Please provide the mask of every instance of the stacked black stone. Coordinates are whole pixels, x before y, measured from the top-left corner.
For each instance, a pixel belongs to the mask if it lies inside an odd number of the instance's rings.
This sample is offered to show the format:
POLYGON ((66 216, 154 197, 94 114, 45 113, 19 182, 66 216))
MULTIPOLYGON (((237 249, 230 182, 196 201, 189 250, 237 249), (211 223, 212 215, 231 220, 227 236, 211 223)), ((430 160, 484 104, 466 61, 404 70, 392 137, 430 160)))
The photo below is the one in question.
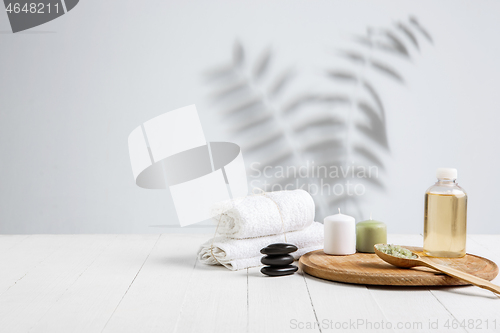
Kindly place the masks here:
POLYGON ((295 273, 298 269, 298 267, 290 264, 294 261, 293 256, 289 254, 298 250, 298 249, 295 245, 283 243, 275 243, 264 248, 259 251, 267 256, 262 257, 261 263, 265 265, 269 265, 262 268, 260 273, 270 276, 280 276, 289 275, 295 273))

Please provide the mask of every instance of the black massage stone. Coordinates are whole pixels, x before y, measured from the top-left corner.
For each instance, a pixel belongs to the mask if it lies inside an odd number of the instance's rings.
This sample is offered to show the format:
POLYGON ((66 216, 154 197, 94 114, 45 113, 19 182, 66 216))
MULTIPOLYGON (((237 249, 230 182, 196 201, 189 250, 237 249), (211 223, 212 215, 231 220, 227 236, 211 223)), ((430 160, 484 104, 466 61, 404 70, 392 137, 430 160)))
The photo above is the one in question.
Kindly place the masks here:
POLYGON ((269 255, 262 257, 261 262, 262 264, 267 265, 282 266, 291 264, 294 260, 294 257, 288 254, 284 255, 269 255))
POLYGON ((281 276, 288 275, 292 274, 298 270, 298 266, 290 265, 294 260, 294 257, 289 254, 290 253, 297 251, 297 247, 295 245, 283 243, 275 243, 277 244, 272 244, 260 250, 261 254, 262 253, 267 255, 261 258, 262 264, 269 265, 262 268, 261 271, 264 274, 270 276, 281 276))
POLYGON ((281 276, 290 275, 294 273, 298 270, 298 267, 293 265, 288 265, 284 266, 266 266, 261 269, 261 272, 266 275, 271 276, 281 276))
POLYGON ((271 244, 264 248, 259 251, 263 254, 272 255, 281 255, 291 253, 297 251, 298 249, 295 245, 283 243, 274 243, 276 244, 271 244))

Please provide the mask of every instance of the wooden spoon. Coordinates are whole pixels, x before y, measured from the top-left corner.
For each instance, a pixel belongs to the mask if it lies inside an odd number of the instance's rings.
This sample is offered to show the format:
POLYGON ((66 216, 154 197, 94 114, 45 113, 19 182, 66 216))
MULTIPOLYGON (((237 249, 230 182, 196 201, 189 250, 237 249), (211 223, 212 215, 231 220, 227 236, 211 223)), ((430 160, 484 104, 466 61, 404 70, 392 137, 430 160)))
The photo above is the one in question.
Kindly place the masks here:
POLYGON ((397 257, 390 255, 378 250, 376 246, 384 244, 376 244, 374 247, 376 254, 383 260, 397 267, 407 268, 419 266, 423 266, 431 268, 451 276, 465 281, 477 286, 491 291, 500 295, 500 287, 486 280, 453 268, 435 263, 426 257, 421 257, 412 252, 415 257, 411 259, 397 257))

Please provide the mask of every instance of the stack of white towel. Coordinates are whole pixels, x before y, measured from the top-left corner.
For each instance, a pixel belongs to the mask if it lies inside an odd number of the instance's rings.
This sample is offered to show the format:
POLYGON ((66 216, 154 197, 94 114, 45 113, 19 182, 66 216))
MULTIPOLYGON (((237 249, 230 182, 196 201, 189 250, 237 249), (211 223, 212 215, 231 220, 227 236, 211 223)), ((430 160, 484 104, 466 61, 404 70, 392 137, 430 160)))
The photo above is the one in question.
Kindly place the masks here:
POLYGON ((262 258, 261 249, 273 243, 285 243, 285 233, 287 242, 298 247, 298 251, 291 253, 296 259, 308 252, 323 248, 323 225, 314 221, 315 207, 314 202, 309 193, 303 190, 294 190, 265 193, 261 195, 254 195, 232 201, 219 203, 214 208, 215 220, 219 225, 218 231, 221 236, 209 240, 202 245, 199 254, 199 260, 204 263, 214 265, 221 264, 232 270, 238 270, 261 265, 260 259, 262 258))

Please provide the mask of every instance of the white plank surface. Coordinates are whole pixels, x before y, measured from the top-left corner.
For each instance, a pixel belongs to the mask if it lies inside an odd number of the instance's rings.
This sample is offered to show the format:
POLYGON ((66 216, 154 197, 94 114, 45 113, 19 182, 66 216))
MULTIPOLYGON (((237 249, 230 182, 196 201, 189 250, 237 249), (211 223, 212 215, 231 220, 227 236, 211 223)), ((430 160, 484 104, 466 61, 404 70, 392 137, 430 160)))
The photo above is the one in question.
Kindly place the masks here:
POLYGON ((30 237, 30 235, 0 235, 0 249, 1 253, 5 253, 26 239, 30 237))
POLYGON ((20 274, 21 267, 26 266, 26 273, 6 289, 0 296, 0 324, 7 332, 12 331, 26 332, 42 317, 49 306, 57 301, 68 287, 77 280, 80 274, 86 269, 99 253, 111 241, 109 236, 73 236, 58 237, 46 235, 39 235, 30 237, 30 242, 33 246, 30 251, 25 242, 21 252, 9 256, 7 266, 13 265, 20 274), (30 261, 30 254, 39 259, 30 261), (28 268, 27 264, 33 265, 28 268))
MULTIPOLYGON (((366 331, 364 328, 368 322, 374 323, 387 322, 387 319, 368 289, 365 286, 339 283, 325 280, 306 275, 305 279, 319 322, 321 326, 322 332, 335 331, 366 331)), ((375 332, 387 331, 392 332, 393 330, 372 329, 375 332)))
POLYGON ((34 235, 29 238, 29 241, 24 241, 16 235, 15 239, 17 244, 11 244, 6 246, 6 250, 0 252, 0 260, 3 269, 0 275, 0 296, 10 288, 23 279, 40 265, 48 258, 59 251, 64 251, 64 249, 76 236, 59 237, 52 235, 34 235))
MULTIPOLYGON (((103 328, 131 284, 159 237, 158 235, 139 236, 135 235, 118 235, 85 267, 81 267, 78 274, 61 288, 60 283, 53 283, 52 288, 46 288, 38 283, 31 286, 32 288, 24 292, 29 295, 34 294, 41 294, 36 299, 38 304, 30 303, 29 312, 24 309, 16 322, 16 331, 25 332, 24 327, 29 326, 29 332, 100 332, 103 328), (31 317, 37 314, 38 320, 31 326, 31 317), (61 294, 54 298, 54 293, 61 294)), ((48 281, 53 274, 47 272, 48 281)), ((65 267, 61 265, 60 270, 65 272, 65 267)))
POLYGON ((298 323, 308 323, 313 328, 308 330, 310 332, 320 332, 310 296, 302 274, 301 269, 293 275, 280 277, 268 277, 260 273, 260 268, 250 268, 248 271, 248 284, 249 332, 296 332, 298 323))
POLYGON ((221 266, 211 266, 202 264, 197 262, 189 281, 189 287, 182 303, 178 305, 180 308, 180 314, 175 324, 174 332, 245 332, 248 326, 247 315, 247 270, 231 271, 221 266))
MULTIPOLYGON (((0 332, 251 332, 330 332, 341 331, 376 332, 500 332, 500 298, 490 292, 474 287, 434 288, 398 288, 351 285, 326 281, 298 273, 292 276, 276 278, 265 277, 255 268, 233 272, 222 267, 206 266, 196 261, 199 245, 212 235, 166 235, 50 235, 12 236, 0 235, 0 332), (429 329, 429 319, 432 323, 439 322, 438 329, 429 329), (397 329, 397 323, 402 323, 406 328, 397 329)), ((468 252, 487 257, 496 262, 500 262, 500 235, 473 235, 468 237, 468 252)), ((390 235, 389 242, 405 245, 421 245, 422 240, 420 235, 390 235)))
POLYGON ((206 235, 183 235, 163 234, 159 240, 142 268, 105 327, 104 332, 173 332, 180 313, 182 304, 193 274, 198 246, 205 240, 206 235))

